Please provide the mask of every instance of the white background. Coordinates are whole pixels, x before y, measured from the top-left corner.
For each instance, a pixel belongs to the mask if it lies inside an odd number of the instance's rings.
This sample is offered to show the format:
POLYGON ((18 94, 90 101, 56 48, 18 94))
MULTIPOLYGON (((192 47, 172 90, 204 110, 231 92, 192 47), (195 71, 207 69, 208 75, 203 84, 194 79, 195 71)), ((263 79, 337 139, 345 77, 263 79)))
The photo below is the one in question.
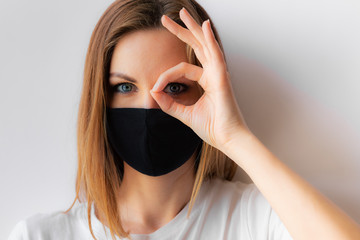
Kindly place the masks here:
MULTIPOLYGON (((203 0, 199 1, 209 13, 222 39, 237 100, 249 127, 258 138, 280 159, 329 198, 360 223, 360 93, 360 2, 353 0, 255 0, 230 1, 203 0)), ((6 239, 12 228, 18 221, 39 212, 46 213, 68 209, 75 196, 75 180, 77 161, 75 128, 85 55, 93 28, 101 15, 112 1, 76 0, 56 1, 34 0, 2 1, 0 3, 0 162, 0 202, 0 239, 6 239)))

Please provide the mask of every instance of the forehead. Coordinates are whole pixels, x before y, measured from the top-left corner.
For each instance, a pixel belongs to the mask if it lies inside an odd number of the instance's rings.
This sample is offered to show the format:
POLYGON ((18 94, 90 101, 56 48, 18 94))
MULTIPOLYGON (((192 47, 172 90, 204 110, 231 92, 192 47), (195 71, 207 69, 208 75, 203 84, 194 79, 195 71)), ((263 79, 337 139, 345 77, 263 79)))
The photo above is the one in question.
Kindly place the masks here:
POLYGON ((171 67, 183 61, 187 62, 186 51, 186 44, 166 29, 153 29, 149 30, 141 30, 125 34, 119 41, 115 47, 111 61, 110 71, 115 71, 117 70, 138 78, 144 77, 140 74, 146 74, 149 78, 148 74, 153 74, 155 78, 162 72, 171 67))

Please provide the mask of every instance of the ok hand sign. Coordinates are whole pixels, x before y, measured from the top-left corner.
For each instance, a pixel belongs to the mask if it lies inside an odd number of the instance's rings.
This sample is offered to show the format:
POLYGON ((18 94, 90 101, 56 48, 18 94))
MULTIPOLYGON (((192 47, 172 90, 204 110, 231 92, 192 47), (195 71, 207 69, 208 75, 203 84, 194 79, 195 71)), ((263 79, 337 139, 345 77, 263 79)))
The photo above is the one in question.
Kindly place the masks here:
POLYGON ((202 26, 198 25, 184 7, 179 13, 182 20, 188 29, 184 28, 165 15, 161 18, 162 24, 172 33, 184 42, 192 47, 203 68, 189 63, 183 62, 163 72, 150 92, 163 111, 178 119, 188 126, 192 128, 194 132, 206 142, 211 145, 221 150, 224 145, 229 142, 234 134, 240 131, 245 133, 250 132, 243 118, 233 93, 229 74, 226 67, 224 56, 213 33, 209 19, 203 22, 202 26), (205 92, 195 104, 190 106, 186 106, 178 103, 161 90, 173 79, 177 79, 183 77, 198 82, 205 92))

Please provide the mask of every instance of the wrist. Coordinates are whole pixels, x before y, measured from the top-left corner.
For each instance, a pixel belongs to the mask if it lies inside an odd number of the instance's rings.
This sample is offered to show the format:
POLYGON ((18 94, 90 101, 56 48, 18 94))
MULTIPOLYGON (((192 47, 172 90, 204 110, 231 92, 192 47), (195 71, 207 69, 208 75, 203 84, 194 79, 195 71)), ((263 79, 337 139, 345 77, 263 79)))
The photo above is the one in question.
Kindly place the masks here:
POLYGON ((239 129, 238 131, 234 131, 233 135, 232 135, 226 143, 222 145, 221 151, 231 159, 237 163, 240 167, 243 167, 243 161, 245 160, 245 156, 248 156, 247 152, 251 151, 255 151, 259 143, 259 141, 256 137, 250 130, 244 129, 239 129))

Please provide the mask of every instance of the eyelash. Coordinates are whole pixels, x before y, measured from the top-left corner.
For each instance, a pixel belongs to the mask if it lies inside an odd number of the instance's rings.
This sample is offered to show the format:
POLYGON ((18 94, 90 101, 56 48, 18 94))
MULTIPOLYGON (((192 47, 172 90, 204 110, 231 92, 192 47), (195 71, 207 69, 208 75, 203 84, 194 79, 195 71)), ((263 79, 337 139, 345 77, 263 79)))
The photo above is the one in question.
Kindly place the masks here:
MULTIPOLYGON (((184 90, 177 93, 170 93, 170 95, 176 96, 187 91, 189 86, 185 84, 176 82, 171 82, 173 83, 169 83, 165 88, 166 88, 171 85, 179 85, 184 88, 184 90)), ((117 84, 112 87, 113 91, 120 94, 127 94, 131 93, 131 89, 129 92, 122 92, 117 90, 119 86, 127 84, 134 86, 132 83, 126 82, 122 82, 117 84)))

